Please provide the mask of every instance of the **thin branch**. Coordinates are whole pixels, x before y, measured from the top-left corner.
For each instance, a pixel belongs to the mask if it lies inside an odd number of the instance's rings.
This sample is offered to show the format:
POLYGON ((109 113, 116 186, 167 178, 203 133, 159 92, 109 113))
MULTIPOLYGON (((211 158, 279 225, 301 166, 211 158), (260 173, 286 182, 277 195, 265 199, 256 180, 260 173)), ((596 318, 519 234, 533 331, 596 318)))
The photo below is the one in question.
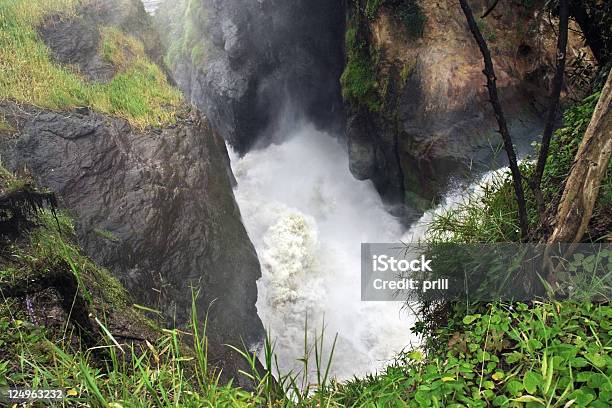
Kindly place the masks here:
POLYGON ((467 0, 459 0, 462 9, 466 17, 468 25, 473 36, 478 45, 483 57, 485 67, 483 72, 487 79, 487 86, 491 103, 499 126, 499 132, 502 137, 507 155, 512 176, 516 199, 518 207, 518 213, 521 232, 521 237, 524 242, 527 239, 529 231, 524 193, 522 182, 522 176, 518 164, 516 155, 503 110, 499 100, 496 83, 496 77, 490 51, 484 38, 478 27, 471 9, 467 0))
POLYGON ((499 2, 499 0, 495 0, 493 4, 482 14, 481 18, 483 19, 487 17, 496 7, 499 2))
POLYGON ((550 142, 555 128, 555 124, 560 103, 560 95, 563 87, 566 62, 566 58, 568 38, 569 16, 569 4, 568 0, 559 0, 559 32, 557 44, 557 64, 551 92, 551 104, 549 108, 538 159, 535 171, 529 183, 535 196, 541 216, 545 210, 545 206, 541 189, 541 183, 550 148, 550 142))

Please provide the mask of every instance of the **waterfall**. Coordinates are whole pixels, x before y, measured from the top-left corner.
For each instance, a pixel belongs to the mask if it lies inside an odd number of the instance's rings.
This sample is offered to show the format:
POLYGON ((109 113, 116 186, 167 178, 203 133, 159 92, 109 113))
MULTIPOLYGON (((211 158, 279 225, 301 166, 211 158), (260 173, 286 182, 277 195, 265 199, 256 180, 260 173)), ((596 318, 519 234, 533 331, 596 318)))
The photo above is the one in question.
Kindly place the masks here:
POLYGON ((284 143, 270 145, 264 149, 251 151, 241 158, 232 155, 232 165, 238 184, 235 192, 246 227, 258 253, 262 266, 262 277, 258 283, 258 313, 275 342, 281 371, 298 370, 302 365, 296 360, 304 356, 304 327, 308 316, 309 338, 313 339, 315 330, 320 331, 324 319, 328 351, 334 334, 339 333, 330 373, 340 379, 370 373, 380 368, 402 349, 418 342, 410 330, 413 320, 397 302, 361 302, 360 297, 360 242, 397 242, 404 232, 401 224, 387 212, 372 184, 355 180, 349 172, 347 153, 336 139, 307 125, 302 125, 285 135, 284 143))
POLYGON ((442 204, 426 214, 407 231, 385 208, 371 182, 354 180, 349 171, 346 151, 336 139, 305 124, 284 135, 285 142, 249 152, 241 158, 231 153, 232 165, 238 184, 235 192, 247 230, 256 248, 262 267, 262 277, 258 283, 258 313, 276 343, 276 352, 282 373, 301 368, 300 358, 304 355, 304 331, 307 315, 310 342, 325 320, 328 351, 334 334, 339 334, 330 373, 339 380, 375 372, 402 350, 419 344, 418 338, 409 331, 415 320, 399 302, 361 302, 360 297, 360 242, 412 242, 420 240, 435 214, 460 205, 465 199, 466 193, 477 194, 505 169, 489 172, 470 187, 460 186, 450 190, 442 204))

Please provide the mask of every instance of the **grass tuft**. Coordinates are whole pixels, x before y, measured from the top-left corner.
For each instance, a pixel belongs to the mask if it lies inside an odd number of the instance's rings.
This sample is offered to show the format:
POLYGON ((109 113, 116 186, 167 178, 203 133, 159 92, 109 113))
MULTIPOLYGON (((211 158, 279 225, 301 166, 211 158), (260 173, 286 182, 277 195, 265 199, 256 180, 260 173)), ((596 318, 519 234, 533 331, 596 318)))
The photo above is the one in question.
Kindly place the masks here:
POLYGON ((102 55, 119 67, 119 73, 108 84, 91 84, 69 69, 53 62, 48 48, 38 36, 37 29, 49 15, 60 15, 64 18, 77 18, 75 8, 81 0, 4 0, 0 5, 0 100, 5 99, 51 109, 68 109, 81 106, 88 106, 99 112, 118 116, 127 120, 138 129, 175 122, 174 112, 181 102, 180 93, 169 85, 163 72, 144 55, 142 44, 134 38, 126 36, 116 29, 102 28, 102 55))

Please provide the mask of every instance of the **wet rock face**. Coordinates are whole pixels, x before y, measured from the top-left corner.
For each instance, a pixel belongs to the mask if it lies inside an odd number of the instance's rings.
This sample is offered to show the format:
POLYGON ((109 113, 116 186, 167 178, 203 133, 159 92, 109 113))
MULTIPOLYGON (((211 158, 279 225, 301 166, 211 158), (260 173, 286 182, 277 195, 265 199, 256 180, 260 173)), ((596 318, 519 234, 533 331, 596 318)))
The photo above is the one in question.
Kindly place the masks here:
MULTIPOLYGON (((351 169, 356 177, 372 179, 386 202, 406 204, 409 216, 416 216, 439 198, 451 181, 473 171, 494 168, 505 164, 503 151, 494 159, 501 141, 496 131, 497 126, 488 100, 482 57, 467 27, 465 18, 457 2, 452 0, 439 0, 430 2, 418 2, 426 18, 422 37, 408 35, 393 6, 383 6, 375 19, 369 19, 349 5, 349 26, 357 29, 367 40, 376 62, 375 74, 378 85, 381 108, 379 112, 348 104, 347 134, 351 169)), ((523 154, 530 150, 530 144, 542 131, 542 113, 547 107, 548 84, 555 66, 555 49, 556 35, 543 15, 517 2, 499 3, 492 15, 479 22, 493 56, 501 98, 518 151, 523 154)), ((472 6, 476 15, 482 14, 488 3, 484 1, 473 1, 472 6)))
MULTIPOLYGON (((224 142, 196 112, 185 113, 176 125, 158 131, 136 133, 124 121, 89 112, 54 113, 31 110, 25 116, 15 106, 3 106, 2 111, 5 116, 20 123, 18 134, 1 146, 3 160, 12 168, 27 168, 45 186, 57 192, 66 207, 75 213, 78 224, 78 234, 84 249, 96 262, 110 270, 125 286, 138 302, 162 311, 170 323, 186 324, 190 318, 192 286, 200 294, 197 303, 202 320, 208 310, 208 335, 214 344, 251 344, 261 340, 263 329, 255 308, 257 293, 255 281, 261 276, 255 251, 241 222, 239 210, 234 200, 229 174, 229 161, 224 142)), ((221 364, 235 364, 230 358, 221 364)), ((227 353, 219 347, 219 353, 227 353)))
POLYGON ((167 0, 155 14, 159 25, 170 28, 166 30, 171 68, 180 87, 210 119, 216 129, 241 153, 245 152, 266 134, 273 132, 272 126, 283 120, 294 120, 296 116, 313 122, 321 128, 336 131, 341 130, 342 116, 342 105, 338 80, 343 66, 344 9, 341 1, 317 0, 231 0, 201 0, 183 1, 182 6, 167 0))
MULTIPOLYGON (((239 378, 239 369, 246 369, 242 358, 229 350, 224 344, 250 345, 260 342, 263 337, 263 328, 255 307, 257 296, 256 280, 261 276, 259 261, 245 229, 232 190, 233 179, 225 142, 197 110, 184 107, 178 108, 176 123, 159 129, 135 130, 123 119, 100 114, 85 108, 64 112, 57 112, 0 101, 0 117, 11 124, 11 131, 0 129, 0 154, 3 164, 12 170, 26 168, 41 185, 57 193, 63 207, 70 211, 76 219, 80 243, 87 255, 118 278, 138 303, 160 311, 170 327, 187 325, 190 321, 192 306, 192 293, 197 294, 197 307, 201 323, 207 316, 211 363, 224 369, 222 379, 239 378)), ((93 82, 106 82, 115 75, 114 68, 100 57, 101 33, 109 27, 140 40, 149 59, 163 68, 164 47, 140 0, 89 0, 80 4, 74 16, 50 16, 38 30, 56 64, 76 66, 83 76, 93 82)))

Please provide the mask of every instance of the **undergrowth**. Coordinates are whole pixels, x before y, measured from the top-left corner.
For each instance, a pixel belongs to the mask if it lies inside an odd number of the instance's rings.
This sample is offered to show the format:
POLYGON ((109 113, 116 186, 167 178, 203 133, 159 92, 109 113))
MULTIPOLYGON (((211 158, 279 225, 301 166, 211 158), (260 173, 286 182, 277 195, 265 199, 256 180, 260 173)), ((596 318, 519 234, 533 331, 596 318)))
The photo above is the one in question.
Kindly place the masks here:
MULTIPOLYGON (((520 242, 520 229, 517 214, 517 208, 511 175, 506 169, 492 174, 479 187, 477 192, 468 194, 459 205, 436 215, 428 229, 428 240, 436 242, 475 243, 520 242)), ((564 116, 564 126, 555 132, 551 142, 550 153, 543 175, 542 186, 545 202, 555 207, 583 136, 589 124, 600 94, 596 93, 567 110, 564 116)), ((612 214, 612 163, 610 163, 598 197, 595 212, 601 214, 612 214)), ((535 199, 529 185, 524 182, 524 188, 530 229, 538 228, 539 218, 535 199)), ((520 165, 521 172, 528 180, 536 165, 530 160, 525 160, 520 165)), ((598 236, 590 236, 594 240, 603 238, 598 236)))
POLYGON ((378 112, 381 108, 381 99, 379 93, 379 86, 376 78, 375 65, 372 55, 372 51, 366 40, 361 35, 356 23, 354 23, 347 29, 345 37, 347 53, 347 64, 341 77, 342 93, 343 98, 346 102, 355 107, 364 107, 373 112, 378 112))
MULTIPOLYGON (((56 404, 65 406, 120 407, 373 407, 607 407, 612 404, 612 309, 609 304, 552 300, 530 303, 454 304, 441 324, 420 320, 412 330, 424 337, 422 347, 400 353, 383 371, 340 383, 330 376, 335 340, 328 358, 323 359, 324 329, 312 340, 305 335, 301 372, 279 373, 272 339, 266 339, 261 355, 237 348, 250 368, 244 375, 251 380, 252 389, 246 390, 233 383, 221 385, 219 373, 209 362, 206 321, 200 321, 195 308, 197 293, 193 293, 192 318, 188 328, 157 330, 157 337, 137 344, 125 342, 113 335, 103 313, 95 316, 101 339, 95 345, 72 341, 72 328, 50 328, 35 319, 21 300, 8 296, 3 290, 0 302, 0 388, 11 386, 63 389, 67 399, 56 404), (315 366, 316 378, 308 378, 309 366, 315 366)), ((73 274, 88 304, 113 304, 125 313, 134 312, 122 287, 104 271, 91 262, 68 237, 74 234, 72 223, 64 213, 56 217, 46 210, 40 213, 36 228, 30 231, 26 241, 9 249, 9 264, 4 264, 0 273, 0 288, 24 277, 28 280, 60 270, 73 274), (108 287, 113 296, 104 297, 108 287)), ((451 239, 499 239, 502 233, 511 240, 515 225, 494 210, 508 207, 503 179, 498 184, 489 184, 490 192, 476 204, 484 221, 472 228, 466 223, 459 231, 453 223, 437 229, 451 234, 451 239), (483 225, 496 219, 492 226, 483 225)), ((550 180, 568 170, 562 166, 546 169, 550 180)), ((15 176, 3 170, 1 179, 14 181, 15 176)), ((466 207, 462 207, 462 216, 477 217, 466 207)), ((554 147, 555 156, 563 149, 554 147)), ((559 132, 572 133, 568 128, 559 132)))
POLYGON ((101 54, 112 62, 117 63, 118 73, 109 83, 101 84, 88 83, 77 72, 53 62, 49 50, 39 36, 36 29, 51 15, 60 15, 64 18, 78 18, 74 10, 82 0, 3 0, 0 4, 0 98, 51 109, 64 109, 82 106, 88 106, 100 112, 123 117, 136 127, 157 126, 174 121, 174 112, 180 101, 180 93, 169 85, 163 72, 154 64, 147 59, 142 46, 137 40, 122 33, 118 30, 109 28, 102 30, 102 44, 101 54), (126 58, 126 53, 131 53, 130 58, 126 58))

